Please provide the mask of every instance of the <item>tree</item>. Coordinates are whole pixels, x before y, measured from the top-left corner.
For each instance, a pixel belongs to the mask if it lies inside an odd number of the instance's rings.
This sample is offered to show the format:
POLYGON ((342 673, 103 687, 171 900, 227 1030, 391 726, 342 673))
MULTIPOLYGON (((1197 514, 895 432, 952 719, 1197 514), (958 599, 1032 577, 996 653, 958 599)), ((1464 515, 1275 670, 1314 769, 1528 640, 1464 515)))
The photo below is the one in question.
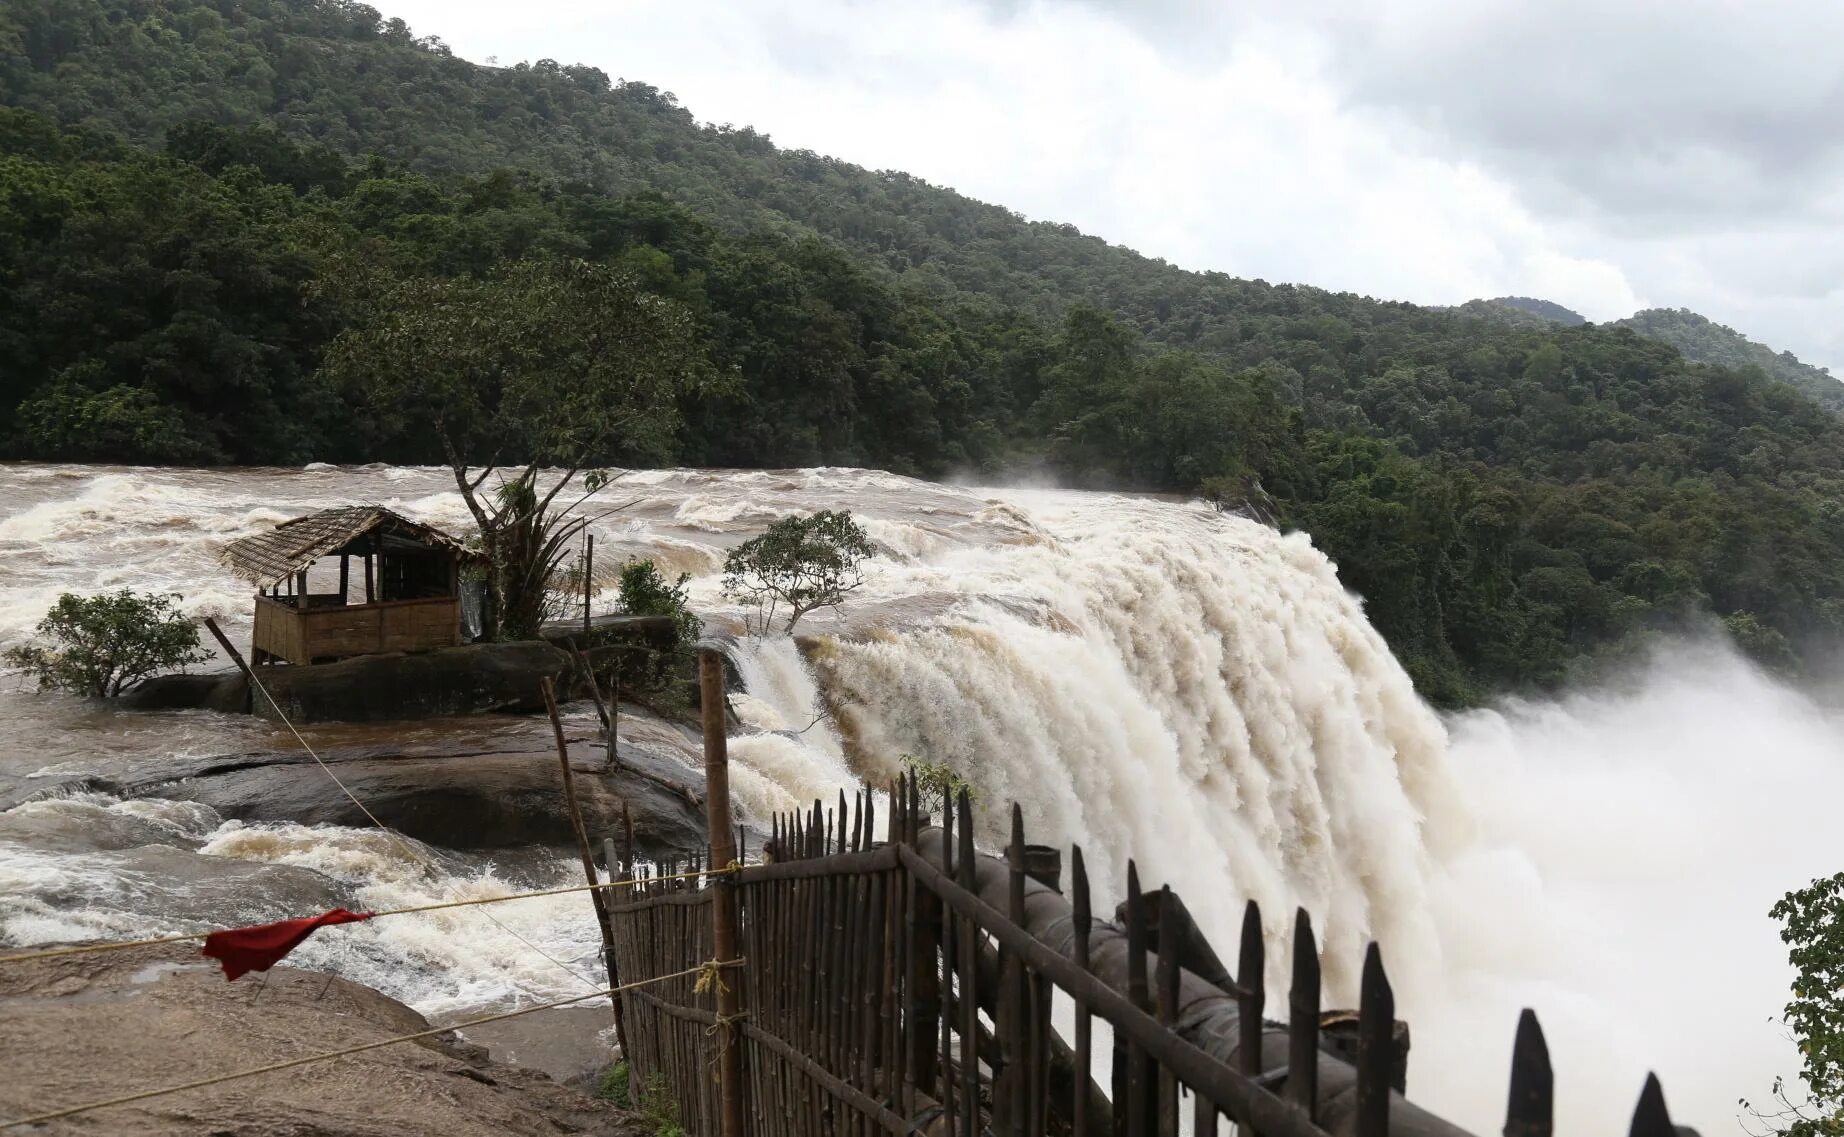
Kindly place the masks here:
POLYGON ((822 511, 811 515, 786 517, 774 523, 764 533, 732 549, 724 561, 724 593, 753 604, 758 612, 751 626, 756 633, 764 635, 784 605, 788 613, 784 630, 790 634, 801 617, 814 609, 841 604, 846 594, 863 585, 860 564, 873 550, 868 537, 848 511, 822 511))
POLYGON ((542 623, 545 593, 569 543, 592 519, 575 512, 609 480, 598 472, 584 477, 584 493, 560 507, 560 496, 592 463, 657 461, 670 456, 678 423, 677 399, 699 385, 706 372, 691 320, 679 305, 646 293, 620 270, 576 260, 514 262, 483 279, 424 277, 359 285, 353 299, 375 303, 377 317, 340 335, 329 348, 323 371, 377 415, 385 434, 420 441, 446 462, 477 527, 488 566, 488 597, 498 638, 530 638, 542 623), (482 489, 507 460, 515 469, 492 494, 482 489), (542 483, 546 466, 557 470, 547 489, 542 483))
POLYGON ((1844 873, 1812 881, 1806 888, 1787 893, 1769 912, 1782 923, 1781 939, 1789 945, 1789 959, 1795 970, 1791 1001, 1784 1007, 1784 1023, 1792 1032, 1803 1060, 1801 1075, 1810 1093, 1803 1103, 1791 1101, 1780 1078, 1772 1089, 1775 1105, 1765 1112, 1744 1102, 1754 1118, 1772 1132, 1789 1137, 1837 1137, 1844 1132, 1844 873))
POLYGON ((184 666, 210 658, 200 646, 196 625, 176 610, 177 595, 139 594, 127 589, 86 598, 63 593, 35 630, 50 642, 27 644, 7 650, 4 662, 36 676, 41 689, 59 689, 97 697, 118 695, 126 686, 163 670, 184 666))
POLYGON ((93 375, 100 370, 91 360, 68 369, 18 408, 19 437, 30 440, 33 452, 50 458, 84 461, 210 463, 224 457, 180 411, 162 403, 158 396, 146 389, 117 384, 99 392, 88 388, 72 374, 93 375))

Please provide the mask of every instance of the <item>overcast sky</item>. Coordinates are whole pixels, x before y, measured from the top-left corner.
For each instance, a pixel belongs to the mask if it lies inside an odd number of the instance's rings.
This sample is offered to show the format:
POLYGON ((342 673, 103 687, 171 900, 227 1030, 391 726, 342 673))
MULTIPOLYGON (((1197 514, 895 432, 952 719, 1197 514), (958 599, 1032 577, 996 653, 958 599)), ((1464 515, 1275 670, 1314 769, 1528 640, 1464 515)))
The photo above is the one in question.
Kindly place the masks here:
POLYGON ((372 0, 472 60, 581 62, 673 92, 700 120, 753 126, 783 146, 812 149, 871 167, 901 169, 1036 218, 1061 221, 1181 265, 1435 304, 1503 294, 1539 295, 1605 321, 1647 306, 1687 307, 1844 375, 1844 51, 1844 5, 1827 0, 1210 0, 372 0))

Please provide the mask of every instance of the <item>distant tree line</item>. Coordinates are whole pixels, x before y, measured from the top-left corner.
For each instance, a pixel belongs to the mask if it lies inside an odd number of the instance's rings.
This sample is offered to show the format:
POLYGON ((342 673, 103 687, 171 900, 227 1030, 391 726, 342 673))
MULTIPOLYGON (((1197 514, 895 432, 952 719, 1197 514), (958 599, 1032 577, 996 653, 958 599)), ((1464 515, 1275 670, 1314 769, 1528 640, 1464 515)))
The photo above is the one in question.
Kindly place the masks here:
MULTIPOLYGON (((505 359, 433 355, 399 339, 405 298, 512 296, 593 265, 598 285, 654 304, 672 335, 649 342, 651 366, 675 373, 670 412, 561 440, 573 464, 868 465, 919 475, 1045 468, 1071 483, 1258 500, 1279 524, 1311 532, 1430 699, 1461 706, 1496 690, 1558 683, 1578 664, 1711 613, 1762 661, 1790 668, 1844 630, 1844 429, 1834 415, 1758 367, 1703 366, 1627 329, 1519 322, 1175 269, 1060 226, 1038 224, 910 178, 778 149, 754 131, 699 126, 665 94, 579 67, 477 68, 359 4, 252 0, 63 1, 0 13, 0 234, 0 421, 11 457, 167 463, 366 461, 521 464, 538 456, 472 418, 452 456, 426 414, 385 414, 363 392, 368 358, 404 362, 391 377, 472 415, 506 396, 505 359)), ((568 367, 594 368, 598 345, 554 344, 568 367)), ((513 344, 520 367, 545 360, 513 344)))

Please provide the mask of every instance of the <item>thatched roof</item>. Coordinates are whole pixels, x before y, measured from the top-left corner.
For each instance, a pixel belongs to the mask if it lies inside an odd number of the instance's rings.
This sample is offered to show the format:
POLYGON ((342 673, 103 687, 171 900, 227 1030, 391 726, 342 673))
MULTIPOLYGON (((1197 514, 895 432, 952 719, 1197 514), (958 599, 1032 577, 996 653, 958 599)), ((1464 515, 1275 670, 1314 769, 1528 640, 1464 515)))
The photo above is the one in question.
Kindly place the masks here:
POLYGON ((472 556, 462 541, 432 527, 411 520, 382 506, 364 505, 328 509, 278 524, 273 530, 229 541, 219 553, 219 561, 234 574, 262 588, 273 586, 359 538, 374 533, 398 543, 447 549, 461 556, 472 556))

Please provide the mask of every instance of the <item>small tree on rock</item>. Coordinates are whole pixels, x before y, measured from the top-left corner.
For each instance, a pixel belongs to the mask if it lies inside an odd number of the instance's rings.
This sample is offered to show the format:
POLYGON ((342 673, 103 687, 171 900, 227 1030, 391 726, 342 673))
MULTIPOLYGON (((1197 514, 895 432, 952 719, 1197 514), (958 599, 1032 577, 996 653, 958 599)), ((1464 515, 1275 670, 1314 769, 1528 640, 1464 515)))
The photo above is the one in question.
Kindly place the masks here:
POLYGON ((781 613, 786 612, 785 632, 791 633, 801 617, 817 608, 840 605, 847 594, 862 586, 861 562, 873 552, 869 537, 847 511, 823 511, 810 515, 783 518, 769 527, 767 531, 730 551, 724 564, 724 593, 757 607, 751 630, 763 635, 781 613))
POLYGON ((196 625, 177 611, 178 595, 138 594, 127 589, 86 598, 65 592, 35 629, 47 642, 17 646, 4 653, 6 663, 36 676, 41 689, 59 689, 96 697, 115 696, 132 683, 162 671, 206 660, 210 655, 200 647, 196 625))

